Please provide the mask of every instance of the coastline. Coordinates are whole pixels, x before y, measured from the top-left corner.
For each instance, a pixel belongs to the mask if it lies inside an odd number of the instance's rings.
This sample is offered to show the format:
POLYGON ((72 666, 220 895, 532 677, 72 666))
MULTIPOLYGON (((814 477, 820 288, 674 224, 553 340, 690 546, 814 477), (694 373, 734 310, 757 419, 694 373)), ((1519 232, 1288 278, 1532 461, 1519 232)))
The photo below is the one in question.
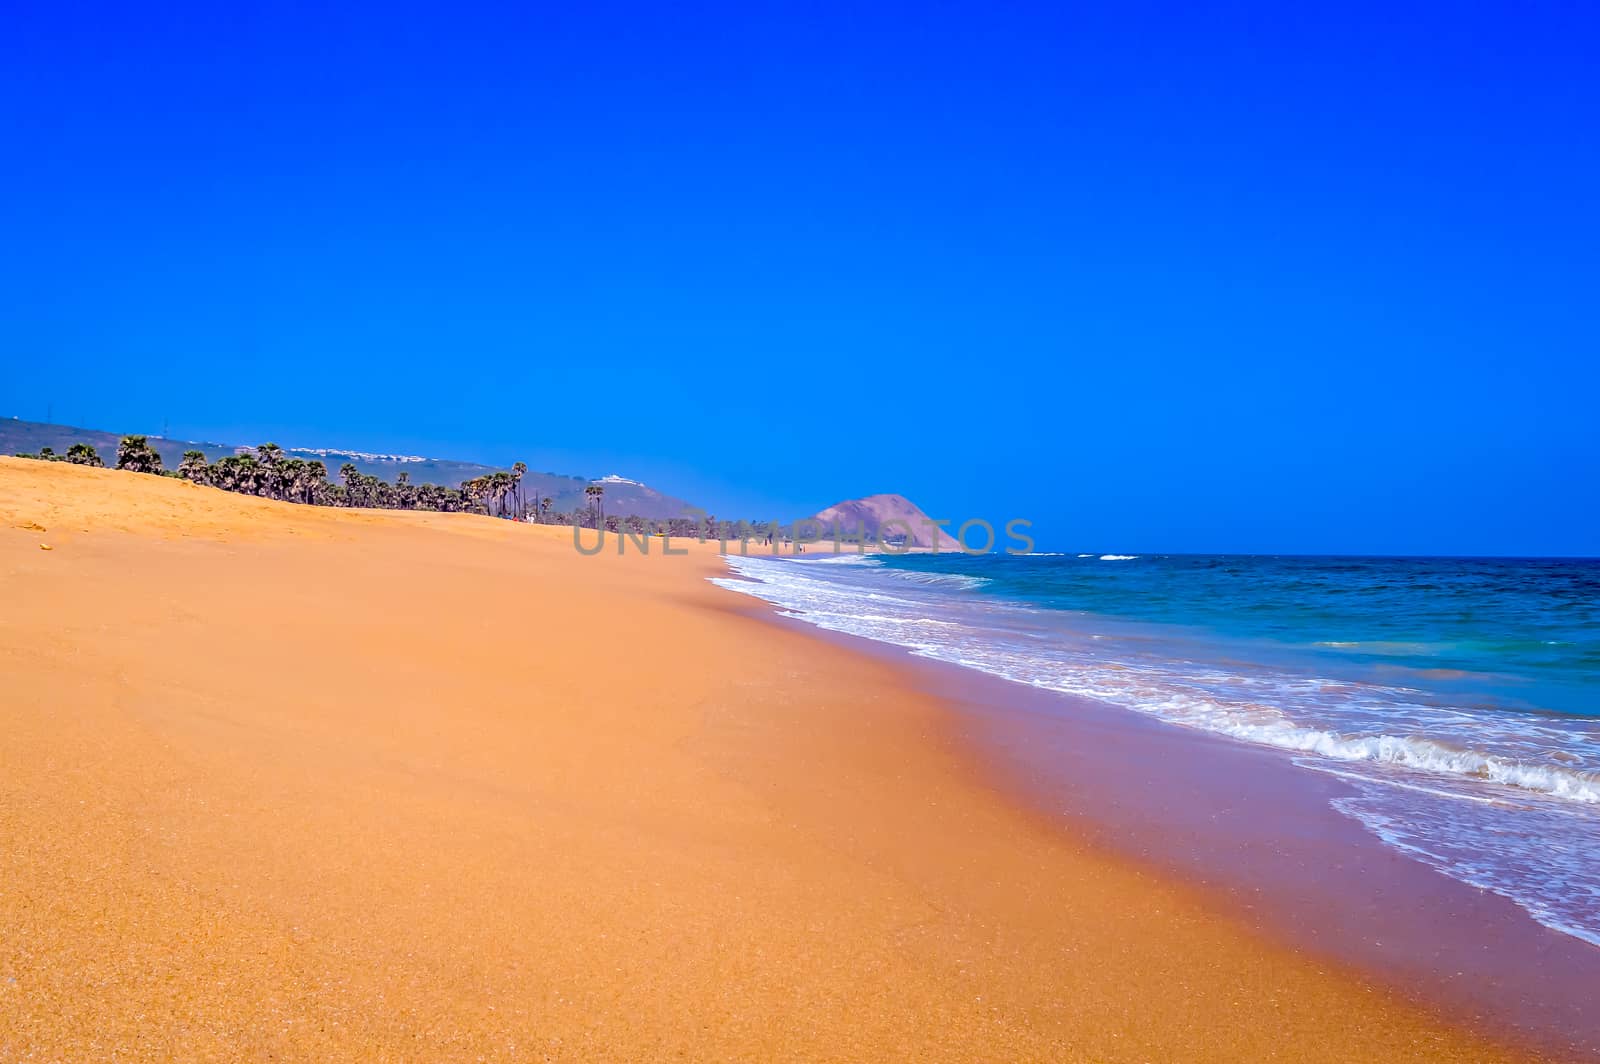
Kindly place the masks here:
POLYGON ((3 668, 12 732, 0 752, 0 833, 8 838, 0 952, 0 1050, 84 1059, 115 1045, 131 1060, 254 1054, 296 1059, 743 1058, 782 1059, 1520 1059, 1523 1055, 1250 929, 1192 885, 1066 833, 982 774, 949 706, 904 666, 772 621, 770 610, 708 584, 722 564, 713 549, 674 559, 576 555, 567 532, 458 515, 303 509, 130 474, 0 459, 3 668))
POLYGON ((1581 940, 1544 926, 1508 898, 1456 881, 1386 846, 1329 804, 1350 791, 1336 776, 1300 771, 1276 751, 1182 728, 1080 697, 1027 687, 885 644, 757 609, 767 622, 798 629, 837 646, 879 657, 904 671, 917 688, 947 707, 952 741, 969 749, 974 772, 988 785, 1067 836, 1197 889, 1208 905, 1271 939, 1351 972, 1490 1038, 1505 1038, 1555 1060, 1600 1058, 1600 1017, 1593 1016, 1587 988, 1600 978, 1600 952, 1581 940))

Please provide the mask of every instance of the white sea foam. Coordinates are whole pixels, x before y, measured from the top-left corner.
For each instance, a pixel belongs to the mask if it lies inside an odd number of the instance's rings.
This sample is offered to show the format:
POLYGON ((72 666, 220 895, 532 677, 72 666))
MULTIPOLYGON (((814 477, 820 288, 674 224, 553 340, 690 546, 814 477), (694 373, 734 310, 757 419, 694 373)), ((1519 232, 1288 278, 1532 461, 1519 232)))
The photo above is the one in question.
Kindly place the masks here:
POLYGON ((812 557, 804 559, 807 564, 881 566, 881 560, 874 556, 861 553, 823 551, 820 545, 814 549, 815 553, 812 557))
POLYGON ((886 574, 909 583, 925 587, 941 587, 972 590, 990 583, 987 578, 962 574, 936 573, 897 569, 886 569, 886 574))
POLYGON ((1434 740, 1385 734, 1369 735, 1347 735, 1299 726, 1284 718, 1260 722, 1240 719, 1238 714, 1226 708, 1208 708, 1196 713, 1176 712, 1169 718, 1181 723, 1192 724, 1243 740, 1343 761, 1370 761, 1439 774, 1474 778, 1581 803, 1600 804, 1600 774, 1572 770, 1546 764, 1532 764, 1468 749, 1455 749, 1434 740))
POLYGON ((1099 560, 1104 561, 1121 561, 1136 560, 1139 556, 1130 555, 1104 554, 1099 556, 1099 560))
MULTIPOLYGON (((1502 799, 1484 795, 1470 795, 1435 787, 1424 786, 1417 784, 1390 780, 1385 783, 1395 788, 1454 801, 1467 801, 1485 804, 1505 804, 1502 799)), ((1357 782, 1371 782, 1371 777, 1330 767, 1320 764, 1311 765, 1303 760, 1297 763, 1311 767, 1330 775, 1357 782)))
MULTIPOLYGON (((1591 817, 1573 816, 1573 807, 1556 800, 1532 797, 1524 801, 1484 801, 1481 796, 1449 791, 1449 783, 1424 791, 1409 783, 1384 777, 1376 767, 1334 773, 1351 785, 1355 793, 1332 800, 1334 808, 1361 823, 1388 845, 1460 881, 1505 896, 1548 927, 1600 947, 1600 870, 1595 867, 1592 842, 1598 826, 1591 817)), ((1327 773, 1326 762, 1312 761, 1300 763, 1327 773)))
MULTIPOLYGON (((1535 791, 1573 802, 1600 804, 1600 770, 1515 755, 1517 744, 1548 757, 1549 743, 1529 742, 1540 726, 1531 721, 1486 718, 1408 704, 1409 688, 1342 684, 1315 677, 1295 678, 1232 674, 1189 662, 1179 663, 1181 671, 1163 670, 1156 663, 1107 660, 1103 648, 1087 653, 1068 647, 1019 646, 1006 638, 1007 603, 985 603, 984 620, 992 641, 945 644, 922 652, 1017 682, 1106 701, 1182 724, 1256 743, 1343 761, 1371 761, 1535 791), (1343 702, 1312 707, 1342 715, 1322 725, 1300 720, 1267 698, 1290 702, 1330 689, 1341 690, 1343 702), (1421 734, 1395 734, 1368 726, 1388 720, 1423 729, 1430 723, 1451 732, 1495 740, 1506 750, 1480 749, 1421 734)), ((715 580, 723 586, 760 597, 816 625, 890 643, 899 643, 897 627, 910 620, 927 621, 930 605, 959 619, 969 607, 950 599, 943 602, 891 595, 881 581, 886 574, 911 592, 972 588, 984 582, 983 578, 896 570, 874 573, 879 587, 845 585, 813 578, 802 564, 779 560, 729 557, 735 573, 755 582, 715 580), (898 607, 900 612, 861 611, 863 601, 898 607)), ((1577 736, 1552 721, 1543 728, 1570 749, 1577 736)))

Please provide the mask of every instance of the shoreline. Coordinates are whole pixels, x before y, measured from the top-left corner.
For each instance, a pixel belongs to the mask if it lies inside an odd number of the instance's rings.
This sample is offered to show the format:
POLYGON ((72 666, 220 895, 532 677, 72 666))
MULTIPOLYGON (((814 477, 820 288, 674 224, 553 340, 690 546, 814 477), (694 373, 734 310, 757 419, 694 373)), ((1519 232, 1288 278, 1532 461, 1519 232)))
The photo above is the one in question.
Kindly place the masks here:
MULTIPOLYGON (((1071 835, 1204 889, 1216 903, 1261 934, 1338 963, 1491 1036, 1512 1032, 1515 1039, 1542 1052, 1600 1060, 1600 1017, 1593 1014, 1586 988, 1600 982, 1600 947, 1546 924, 1507 896, 1445 875, 1380 839, 1332 804, 1357 792, 1336 773, 1301 766, 1309 757, 1192 728, 1083 696, 1037 687, 806 618, 787 615, 764 594, 751 595, 771 621, 907 669, 918 689, 953 706, 956 728, 973 747, 976 769, 993 787, 1071 835)), ((731 565, 728 584, 762 582, 731 565)))
POLYGON ((969 747, 974 773, 995 791, 1074 841, 1083 842, 1198 890, 1209 905, 1257 933, 1350 971, 1470 1029, 1560 1059, 1600 1059, 1600 1017, 1591 1014, 1589 988, 1600 976, 1600 949, 1543 925, 1508 898, 1449 878, 1385 845, 1328 803, 1349 790, 1337 777, 1300 770, 1277 751, 1183 728, 1081 697, 1038 689, 941 661, 918 657, 905 648, 811 625, 756 599, 754 617, 893 664, 919 690, 948 708, 952 734, 969 747))
POLYGON ((1526 1059, 1531 1054, 1446 1021, 1344 971, 1253 933, 1190 884, 1071 837, 975 771, 973 746, 949 727, 959 711, 899 665, 752 616, 757 605, 708 583, 723 565, 713 549, 681 558, 580 558, 557 533, 463 515, 311 510, 133 474, 0 460, 0 569, 11 592, 0 606, 0 663, 11 725, 0 755, 0 834, 7 838, 0 927, 0 1053, 90 1059, 114 1045, 127 1060, 271 1055, 281 1059, 650 1059, 668 1056, 780 1059, 1526 1059))

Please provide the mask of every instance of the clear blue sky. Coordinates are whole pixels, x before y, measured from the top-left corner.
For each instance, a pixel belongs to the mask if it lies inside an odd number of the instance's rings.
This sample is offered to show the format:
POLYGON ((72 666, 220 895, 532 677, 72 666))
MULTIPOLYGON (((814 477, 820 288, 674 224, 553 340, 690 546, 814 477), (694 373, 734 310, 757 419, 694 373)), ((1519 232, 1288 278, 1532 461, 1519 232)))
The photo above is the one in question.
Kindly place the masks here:
POLYGON ((1025 517, 1057 549, 1600 554, 1600 19, 1593 5, 999 5, 370 5, 39 5, 11 9, 0 51, 0 361, 0 414, 197 438, 394 450, 642 479, 730 514, 793 516, 855 494, 900 490, 938 516, 1025 517))

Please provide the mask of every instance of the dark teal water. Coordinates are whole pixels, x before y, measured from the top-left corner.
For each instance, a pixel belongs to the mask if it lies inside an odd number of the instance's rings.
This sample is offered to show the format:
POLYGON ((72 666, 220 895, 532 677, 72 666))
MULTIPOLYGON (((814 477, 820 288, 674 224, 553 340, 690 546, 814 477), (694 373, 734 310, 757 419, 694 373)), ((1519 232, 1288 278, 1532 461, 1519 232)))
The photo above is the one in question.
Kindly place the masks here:
POLYGON ((1600 561, 1189 556, 937 555, 729 559, 740 577, 724 585, 768 600, 792 616, 1034 687, 1087 697, 1187 728, 1275 749, 1297 765, 1346 780, 1350 792, 1334 803, 1390 845, 1447 875, 1506 895, 1547 925, 1600 945, 1600 561))

